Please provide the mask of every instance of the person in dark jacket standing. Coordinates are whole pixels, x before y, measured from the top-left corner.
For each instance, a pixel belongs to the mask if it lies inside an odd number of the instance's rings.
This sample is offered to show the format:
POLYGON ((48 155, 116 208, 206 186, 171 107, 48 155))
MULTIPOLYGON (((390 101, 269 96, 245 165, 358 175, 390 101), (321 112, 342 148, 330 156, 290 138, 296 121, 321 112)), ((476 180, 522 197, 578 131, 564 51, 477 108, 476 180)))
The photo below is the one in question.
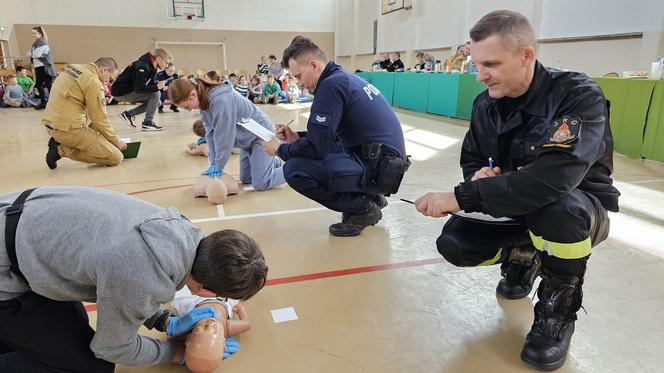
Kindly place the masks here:
POLYGON ((57 76, 53 61, 52 52, 48 44, 48 38, 44 29, 40 26, 32 27, 32 35, 35 40, 32 45, 31 50, 26 54, 30 58, 35 69, 36 80, 35 85, 39 93, 41 101, 39 105, 34 108, 37 110, 43 110, 46 106, 48 97, 46 91, 50 92, 53 79, 57 76))
POLYGON ((277 155, 285 161, 284 174, 287 182, 293 189, 331 209, 342 213, 342 221, 329 227, 330 234, 337 236, 357 236, 367 227, 376 224, 382 217, 381 209, 387 205, 384 195, 396 192, 407 168, 404 139, 399 120, 379 90, 356 75, 348 73, 332 61, 328 60, 326 55, 312 40, 298 35, 284 52, 282 61, 305 88, 315 93, 306 132, 295 132, 285 125, 277 125, 277 138, 263 144, 268 155, 277 155))
POLYGON ((455 187, 454 192, 425 194, 416 201, 416 209, 425 216, 442 217, 459 211, 484 213, 494 217, 510 217, 513 221, 489 224, 454 215, 447 221, 437 242, 438 251, 452 264, 458 266, 492 265, 501 262, 501 279, 495 291, 506 299, 519 299, 529 295, 538 274, 542 278, 537 293, 534 322, 521 352, 522 361, 542 370, 555 370, 565 362, 582 296, 582 287, 587 262, 592 248, 607 238, 609 231, 608 211, 618 211, 618 191, 611 183, 613 147, 607 103, 599 86, 584 74, 546 69, 536 60, 534 32, 528 20, 519 13, 502 10, 486 14, 471 30, 472 58, 478 69, 478 79, 489 87, 475 99, 469 130, 464 140, 460 162, 465 180, 455 187))
POLYGON ((134 120, 136 115, 145 113, 145 117, 142 123, 142 131, 161 131, 163 128, 154 123, 153 119, 158 107, 160 106, 160 92, 166 85, 166 81, 157 81, 156 76, 158 70, 163 70, 174 61, 169 52, 161 48, 157 48, 154 53, 149 52, 143 55, 136 61, 127 66, 114 82, 112 88, 112 94, 117 101, 125 101, 142 103, 138 107, 125 111, 120 114, 121 118, 130 126, 135 128, 134 120))

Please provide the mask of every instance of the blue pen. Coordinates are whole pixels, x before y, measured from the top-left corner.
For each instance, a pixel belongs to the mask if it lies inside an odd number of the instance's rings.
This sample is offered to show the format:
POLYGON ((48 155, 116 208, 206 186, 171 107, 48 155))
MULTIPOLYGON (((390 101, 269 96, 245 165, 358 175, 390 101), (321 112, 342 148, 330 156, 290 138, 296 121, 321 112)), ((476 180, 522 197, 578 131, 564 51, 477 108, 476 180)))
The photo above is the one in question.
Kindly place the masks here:
POLYGON ((492 157, 489 157, 488 160, 489 167, 492 169, 494 168, 494 163, 492 157))

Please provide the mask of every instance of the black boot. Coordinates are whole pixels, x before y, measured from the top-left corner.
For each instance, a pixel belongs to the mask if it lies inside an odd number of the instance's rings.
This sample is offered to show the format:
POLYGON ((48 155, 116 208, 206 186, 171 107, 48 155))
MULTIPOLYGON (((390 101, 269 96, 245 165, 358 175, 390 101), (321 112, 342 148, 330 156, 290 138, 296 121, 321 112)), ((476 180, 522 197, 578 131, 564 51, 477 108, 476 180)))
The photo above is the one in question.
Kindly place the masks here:
POLYGON ((378 206, 366 196, 362 196, 362 198, 358 200, 352 212, 342 213, 342 222, 333 224, 329 228, 329 233, 334 236, 341 237, 349 237, 359 235, 366 227, 374 225, 382 219, 382 214, 378 206))
POLYGON ((527 296, 531 292, 534 281, 540 273, 541 263, 540 253, 530 245, 511 248, 507 254, 507 258, 503 262, 501 266, 501 274, 503 277, 497 285, 496 292, 505 298, 510 299, 519 299, 527 296))
POLYGON ((527 336, 521 354, 521 359, 525 362, 540 370, 548 371, 557 369, 563 365, 566 359, 571 339, 574 332, 574 327, 577 312, 581 306, 582 296, 582 287, 583 279, 575 276, 552 275, 550 271, 542 270, 542 280, 537 291, 538 301, 535 307, 535 318, 531 330, 527 336))
POLYGON ((384 195, 380 194, 379 195, 375 195, 373 198, 373 202, 381 209, 382 209, 388 205, 388 202, 384 195))
POLYGON ((173 112, 177 112, 175 113, 179 112, 178 107, 172 104, 170 106, 170 110, 173 112))
POLYGON ((52 136, 48 143, 48 150, 46 156, 46 160, 47 166, 51 169, 57 168, 57 161, 62 158, 60 157, 57 146, 60 145, 52 136))

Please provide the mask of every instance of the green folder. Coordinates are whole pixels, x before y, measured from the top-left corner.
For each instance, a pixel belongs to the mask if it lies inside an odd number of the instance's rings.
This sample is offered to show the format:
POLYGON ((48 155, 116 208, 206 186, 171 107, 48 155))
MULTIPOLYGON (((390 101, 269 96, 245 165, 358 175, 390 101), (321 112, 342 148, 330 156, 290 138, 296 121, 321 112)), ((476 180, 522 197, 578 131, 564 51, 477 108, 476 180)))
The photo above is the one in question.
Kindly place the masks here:
POLYGON ((140 148, 141 142, 139 141, 137 142, 130 142, 126 144, 127 148, 122 152, 124 157, 124 159, 136 158, 138 154, 140 148))

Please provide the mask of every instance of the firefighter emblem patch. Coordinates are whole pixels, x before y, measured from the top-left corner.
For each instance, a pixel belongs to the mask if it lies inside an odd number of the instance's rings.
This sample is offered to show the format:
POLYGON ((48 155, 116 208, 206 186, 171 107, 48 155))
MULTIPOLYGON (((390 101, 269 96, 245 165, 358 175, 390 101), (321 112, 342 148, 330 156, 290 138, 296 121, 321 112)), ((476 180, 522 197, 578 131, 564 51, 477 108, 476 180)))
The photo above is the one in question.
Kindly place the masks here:
POLYGON ((547 142, 544 146, 549 147, 555 146, 567 148, 571 146, 570 144, 576 140, 580 136, 581 121, 579 118, 570 116, 564 116, 555 120, 554 120, 549 131, 547 142))

